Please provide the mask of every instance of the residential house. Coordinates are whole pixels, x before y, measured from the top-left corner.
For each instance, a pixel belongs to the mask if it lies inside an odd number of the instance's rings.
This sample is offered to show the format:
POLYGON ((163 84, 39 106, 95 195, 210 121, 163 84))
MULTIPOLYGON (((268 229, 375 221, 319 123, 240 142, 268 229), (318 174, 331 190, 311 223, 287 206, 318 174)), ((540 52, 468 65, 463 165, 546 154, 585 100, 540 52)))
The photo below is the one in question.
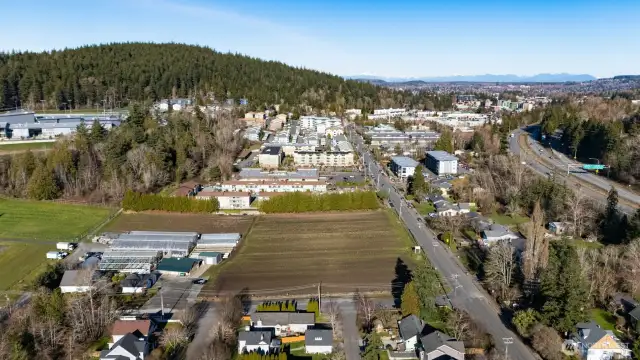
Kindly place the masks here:
POLYGON ((333 331, 330 329, 308 329, 305 334, 305 352, 308 354, 328 354, 332 352, 333 340, 333 331))
POLYGON ((496 224, 492 224, 490 228, 482 231, 481 235, 483 244, 487 246, 492 244, 498 241, 505 240, 515 240, 519 238, 519 237, 504 226, 496 224))
POLYGON ((460 214, 467 214, 471 212, 472 203, 458 203, 457 206, 460 214))
POLYGON ((410 315, 398 321, 398 326, 401 343, 398 344, 398 348, 403 351, 412 351, 416 350, 418 346, 419 340, 422 335, 423 330, 425 326, 424 322, 415 315, 410 315))
POLYGON ((132 273, 119 283, 122 289, 122 293, 141 293, 152 287, 158 279, 159 274, 155 273, 144 274, 132 273))
POLYGON ((571 224, 567 222, 549 222, 548 225, 549 232, 555 235, 561 235, 570 230, 571 226, 571 224))
POLYGON ((96 287, 93 284, 93 272, 85 270, 66 270, 64 273, 59 286, 62 293, 87 292, 96 287))
POLYGON ((99 360, 144 360, 146 355, 148 354, 148 348, 146 342, 137 338, 131 334, 127 334, 123 336, 108 349, 110 350, 104 350, 100 352, 99 360))
POLYGON ((423 349, 420 352, 420 360, 440 360, 444 359, 451 360, 464 360, 465 348, 464 343, 453 338, 439 331, 435 331, 427 335, 423 336, 420 340, 423 349))
POLYGON ((440 181, 435 181, 430 185, 432 189, 436 189, 440 191, 440 193, 444 196, 449 197, 449 192, 450 192, 452 188, 452 184, 449 182, 445 180, 438 180, 440 181))
POLYGON ((110 349, 116 343, 124 337, 128 335, 133 335, 138 340, 146 342, 149 336, 156 328, 155 323, 150 320, 116 320, 111 328, 111 332, 112 340, 109 344, 110 349))
POLYGON ((438 216, 456 216, 460 213, 458 207, 446 201, 440 201, 436 203, 434 203, 438 216))
POLYGON ((585 360, 610 360, 614 358, 621 359, 626 359, 631 357, 631 352, 626 345, 609 330, 604 330, 593 320, 586 323, 580 323, 576 325, 576 331, 569 340, 565 342, 566 349, 572 349, 585 360))
POLYGON ((629 312, 629 316, 632 327, 637 331, 640 331, 640 306, 636 306, 634 309, 629 312))
POLYGON ((272 336, 272 331, 257 331, 254 330, 250 331, 243 331, 238 334, 238 353, 240 354, 253 352, 257 352, 263 354, 268 354, 277 351, 280 346, 280 341, 272 336))
POLYGON ((304 313, 282 312, 257 312, 252 314, 251 315, 251 326, 257 329, 273 329, 276 336, 281 336, 282 334, 305 333, 309 327, 315 326, 315 313, 304 313))

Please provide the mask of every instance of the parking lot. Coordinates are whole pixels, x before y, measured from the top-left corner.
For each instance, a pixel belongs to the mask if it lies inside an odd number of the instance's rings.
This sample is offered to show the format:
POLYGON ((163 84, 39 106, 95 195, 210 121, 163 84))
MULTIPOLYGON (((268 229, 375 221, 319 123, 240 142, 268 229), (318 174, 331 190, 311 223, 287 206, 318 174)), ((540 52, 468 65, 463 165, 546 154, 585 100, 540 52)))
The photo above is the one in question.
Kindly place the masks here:
POLYGON ((365 181, 364 174, 359 172, 332 172, 326 175, 327 182, 333 185, 339 182, 346 182, 361 183, 365 181))

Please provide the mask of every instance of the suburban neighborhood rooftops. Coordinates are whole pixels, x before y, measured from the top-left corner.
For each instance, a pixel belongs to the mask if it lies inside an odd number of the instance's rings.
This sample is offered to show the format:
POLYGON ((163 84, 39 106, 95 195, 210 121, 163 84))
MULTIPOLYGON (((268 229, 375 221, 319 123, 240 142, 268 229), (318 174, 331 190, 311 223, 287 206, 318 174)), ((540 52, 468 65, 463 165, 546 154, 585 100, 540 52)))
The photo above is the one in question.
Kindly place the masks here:
POLYGON ((130 333, 139 338, 142 337, 146 337, 149 333, 151 322, 150 320, 116 320, 111 328, 111 335, 125 335, 130 333))
POLYGON ((238 339, 240 341, 245 341, 245 345, 258 345, 262 343, 269 344, 271 343, 272 335, 271 331, 243 331, 239 332, 238 339))
POLYGON ((421 338, 421 342, 425 352, 430 352, 435 350, 445 345, 463 354, 465 351, 464 343, 453 338, 439 331, 435 331, 421 338))
POLYGON ((164 258, 158 265, 157 270, 162 272, 163 271, 178 272, 185 273, 190 272, 193 267, 195 263, 199 262, 199 259, 185 258, 164 258))
POLYGON ((304 324, 313 325, 315 322, 315 313, 304 313, 282 312, 257 312, 252 314, 251 315, 251 321, 254 323, 261 322, 263 326, 281 325, 290 324, 304 324))
POLYGON ((263 147, 260 153, 262 154, 269 155, 278 155, 281 153, 282 149, 280 146, 268 146, 270 147, 263 147))
POLYGON ((396 164, 399 166, 404 167, 415 167, 419 165, 419 163, 415 160, 411 158, 403 156, 393 156, 391 160, 396 164))
POLYGON ((435 151, 428 151, 426 152, 428 156, 430 156, 436 160, 441 161, 450 161, 459 160, 453 155, 452 155, 445 151, 437 150, 433 150, 435 151))
POLYGON ((398 322, 399 333, 401 338, 404 340, 407 340, 415 336, 419 336, 422 332, 424 328, 424 323, 419 318, 414 315, 409 315, 398 322))
POLYGON ((305 334, 305 346, 331 346, 333 343, 333 334, 332 330, 328 329, 308 329, 305 334))

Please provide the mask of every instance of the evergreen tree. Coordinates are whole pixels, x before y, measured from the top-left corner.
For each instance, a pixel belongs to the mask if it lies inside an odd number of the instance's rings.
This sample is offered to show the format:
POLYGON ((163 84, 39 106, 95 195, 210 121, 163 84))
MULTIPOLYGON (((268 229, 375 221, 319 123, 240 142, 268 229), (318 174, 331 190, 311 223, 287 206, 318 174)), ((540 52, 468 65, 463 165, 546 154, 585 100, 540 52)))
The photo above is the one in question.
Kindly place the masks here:
POLYGON ((626 236, 627 242, 640 238, 640 209, 637 209, 632 216, 629 221, 628 227, 627 229, 626 236))
POLYGON ((541 300, 540 312, 545 323, 561 332, 567 332, 573 330, 576 323, 587 320, 586 311, 588 307, 585 302, 588 301, 587 287, 581 272, 581 266, 575 249, 566 239, 560 242, 556 242, 550 247, 548 264, 542 275, 541 284, 541 300))
POLYGON ((424 169, 423 165, 416 166, 415 171, 411 179, 409 186, 410 193, 416 196, 420 196, 423 195, 429 191, 429 184, 425 180, 423 173, 424 169))
POLYGON ((52 200, 58 198, 60 195, 60 189, 55 179, 53 172, 48 169, 43 163, 37 166, 30 179, 27 186, 27 193, 30 198, 38 200, 52 200))
POLYGON ((453 153, 454 151, 453 139, 452 134, 450 131, 446 130, 441 133, 441 135, 439 139, 438 139, 434 145, 434 150, 438 150, 445 151, 449 153, 453 153))
POLYGON ((621 217, 618 208, 618 194, 616 189, 612 186, 607 197, 607 203, 602 224, 602 232, 605 242, 616 244, 621 243, 624 239, 620 238, 624 235, 624 229, 621 228, 621 217))
POLYGON ((101 142, 105 139, 107 132, 98 120, 96 118, 93 123, 91 129, 91 136, 90 134, 91 140, 95 143, 101 142))
POLYGON ((410 282, 405 285, 401 298, 401 310, 403 316, 407 316, 412 314, 418 316, 420 315, 420 301, 413 282, 410 282))
POLYGON ((379 335, 375 331, 367 335, 366 340, 366 346, 363 354, 362 355, 362 359, 367 360, 379 360, 383 345, 382 341, 379 335))

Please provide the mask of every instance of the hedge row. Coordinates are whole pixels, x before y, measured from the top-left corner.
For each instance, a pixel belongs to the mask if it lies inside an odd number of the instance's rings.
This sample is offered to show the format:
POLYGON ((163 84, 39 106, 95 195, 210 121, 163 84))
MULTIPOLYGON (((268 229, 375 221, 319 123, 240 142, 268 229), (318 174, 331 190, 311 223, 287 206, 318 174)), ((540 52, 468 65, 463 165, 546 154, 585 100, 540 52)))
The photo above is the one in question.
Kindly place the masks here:
POLYGON ((213 198, 209 200, 200 200, 188 197, 170 197, 154 194, 143 194, 131 191, 127 191, 122 202, 122 206, 124 210, 140 211, 155 210, 186 213, 211 213, 219 210, 219 204, 217 199, 213 198))
POLYGON ((378 209, 380 205, 377 199, 375 192, 369 191, 360 191, 362 192, 337 193, 316 195, 316 194, 301 192, 294 192, 272 197, 268 200, 262 201, 258 206, 259 210, 265 213, 294 213, 311 212, 334 211, 363 210, 371 210, 378 209))
POLYGON ((256 311, 259 312, 297 312, 297 304, 294 299, 291 301, 285 301, 265 302, 258 305, 256 311))

